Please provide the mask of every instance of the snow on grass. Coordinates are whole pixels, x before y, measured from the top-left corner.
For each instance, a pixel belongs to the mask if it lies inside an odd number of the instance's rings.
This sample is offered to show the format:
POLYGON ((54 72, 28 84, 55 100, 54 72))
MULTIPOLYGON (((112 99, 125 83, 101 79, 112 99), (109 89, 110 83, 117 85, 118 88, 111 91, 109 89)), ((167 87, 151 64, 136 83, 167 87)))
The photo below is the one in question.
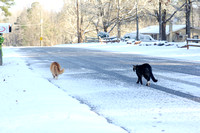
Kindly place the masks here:
POLYGON ((127 44, 123 42, 119 43, 106 43, 108 44, 102 43, 104 44, 98 43, 72 44, 74 45, 70 44, 57 45, 55 46, 62 47, 71 47, 88 48, 92 49, 103 50, 121 53, 132 54, 140 54, 149 56, 154 57, 159 57, 170 58, 174 59, 179 60, 191 61, 200 63, 200 47, 190 47, 189 49, 185 48, 178 48, 180 44, 181 46, 186 44, 184 43, 178 43, 176 46, 175 44, 171 46, 154 46, 152 43, 151 46, 135 45, 131 44, 127 44))

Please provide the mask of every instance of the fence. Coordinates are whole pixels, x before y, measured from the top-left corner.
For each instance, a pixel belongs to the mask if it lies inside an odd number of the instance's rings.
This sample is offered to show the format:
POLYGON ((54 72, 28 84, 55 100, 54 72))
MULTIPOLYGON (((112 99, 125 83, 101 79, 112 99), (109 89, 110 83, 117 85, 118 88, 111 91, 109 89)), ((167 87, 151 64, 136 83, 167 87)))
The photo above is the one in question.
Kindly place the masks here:
POLYGON ((88 37, 86 35, 85 40, 85 42, 91 43, 89 42, 95 42, 108 43, 113 43, 118 42, 119 44, 120 40, 120 39, 115 38, 117 37, 111 38, 102 38, 88 37))
POLYGON ((196 39, 188 38, 186 39, 187 43, 187 48, 188 50, 190 45, 191 46, 200 47, 200 44, 197 45, 189 44, 189 42, 196 42, 196 43, 200 42, 200 39, 196 39))
POLYGON ((99 38, 91 37, 87 37, 86 35, 85 40, 85 42, 89 42, 87 43, 94 42, 99 42, 99 38))

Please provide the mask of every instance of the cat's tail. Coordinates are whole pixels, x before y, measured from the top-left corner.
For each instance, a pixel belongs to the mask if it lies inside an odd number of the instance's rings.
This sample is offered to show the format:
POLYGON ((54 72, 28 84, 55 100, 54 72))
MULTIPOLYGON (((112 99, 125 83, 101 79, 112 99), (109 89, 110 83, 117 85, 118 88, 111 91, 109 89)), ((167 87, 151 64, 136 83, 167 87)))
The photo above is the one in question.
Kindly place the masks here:
POLYGON ((159 81, 156 79, 155 78, 152 72, 151 71, 150 77, 151 75, 151 79, 155 82, 159 81))
POLYGON ((63 74, 64 72, 64 68, 61 70, 59 67, 59 74, 63 74))
POLYGON ((56 67, 57 67, 58 74, 63 74, 64 72, 64 67, 61 71, 61 67, 59 63, 58 62, 56 67))

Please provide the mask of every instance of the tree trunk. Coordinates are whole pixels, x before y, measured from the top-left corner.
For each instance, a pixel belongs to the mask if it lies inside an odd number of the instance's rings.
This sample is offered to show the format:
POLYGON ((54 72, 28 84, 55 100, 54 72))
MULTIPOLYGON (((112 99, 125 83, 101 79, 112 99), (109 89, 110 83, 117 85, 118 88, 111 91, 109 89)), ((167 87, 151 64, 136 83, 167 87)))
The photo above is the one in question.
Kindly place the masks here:
MULTIPOLYGON (((83 15, 81 10, 81 12, 80 15, 81 13, 80 18, 80 28, 79 26, 80 30, 79 28, 80 39, 80 43, 83 43, 84 40, 83 39, 84 32, 83 27, 84 20, 83 15)), ((81 4, 81 3, 80 2, 80 4, 81 4)))
POLYGON ((138 42, 139 38, 139 28, 138 15, 138 0, 137 1, 136 5, 137 3, 136 8, 136 39, 138 42))
POLYGON ((79 25, 80 27, 79 18, 79 4, 78 0, 76 0, 77 10, 77 15, 76 13, 77 17, 77 31, 78 43, 82 42, 81 41, 80 33, 80 29, 79 25))
POLYGON ((159 40, 162 40, 162 18, 161 13, 162 15, 161 8, 161 0, 159 0, 159 12, 158 16, 159 24, 159 40))
POLYGON ((119 8, 120 4, 119 6, 119 0, 116 2, 118 2, 117 9, 117 33, 118 31, 117 38, 120 39, 121 37, 121 24, 119 18, 120 6, 119 8))
POLYGON ((107 23, 106 21, 103 21, 103 26, 104 32, 108 32, 108 28, 107 23))
POLYGON ((166 33, 166 10, 164 8, 162 15, 162 36, 161 40, 167 40, 166 33))
POLYGON ((119 21, 118 23, 117 29, 118 33, 118 39, 122 38, 121 37, 121 23, 119 21))
POLYGON ((191 34, 190 31, 190 21, 191 7, 191 1, 190 0, 186 0, 186 34, 188 37, 188 38, 192 37, 189 35, 191 34))
POLYGON ((167 40, 166 33, 166 23, 164 21, 162 24, 162 39, 160 40, 167 40))

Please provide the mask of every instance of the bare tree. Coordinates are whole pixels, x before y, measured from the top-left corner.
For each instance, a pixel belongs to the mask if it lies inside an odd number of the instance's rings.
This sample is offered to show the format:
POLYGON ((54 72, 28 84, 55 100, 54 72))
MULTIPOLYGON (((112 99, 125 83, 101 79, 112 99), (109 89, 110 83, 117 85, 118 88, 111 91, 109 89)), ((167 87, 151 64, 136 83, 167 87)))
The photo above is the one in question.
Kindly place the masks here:
MULTIPOLYGON (((151 25, 160 23, 161 31, 162 35, 160 35, 161 39, 164 40, 166 39, 166 25, 169 21, 175 17, 179 22, 181 24, 185 24, 186 15, 185 13, 187 4, 187 9, 192 10, 188 7, 194 0, 155 0, 136 0, 132 1, 128 0, 84 0, 84 2, 80 2, 83 0, 73 0, 69 1, 65 0, 65 4, 60 12, 56 13, 57 12, 42 11, 43 21, 43 44, 46 45, 62 44, 69 43, 83 42, 85 35, 95 37, 99 31, 103 31, 108 32, 113 35, 117 35, 119 37, 124 33, 130 32, 136 29, 136 27, 143 27, 151 25), (138 26, 135 25, 138 19, 138 26)), ((16 32, 11 33, 12 37, 11 41, 15 41, 11 44, 22 46, 27 45, 41 45, 39 40, 40 36, 40 10, 37 3, 33 3, 31 8, 22 12, 16 21, 18 25, 15 25, 16 32)), ((199 19, 195 16, 195 25, 199 26, 199 19)), ((194 10, 194 14, 199 14, 199 7, 194 10)), ((190 22, 190 18, 188 21, 190 22)))
POLYGON ((175 1, 168 0, 164 1, 159 0, 159 4, 158 2, 159 7, 158 10, 155 10, 154 8, 154 14, 149 13, 151 14, 151 15, 156 17, 158 22, 159 22, 159 40, 166 40, 166 26, 167 22, 169 22, 175 15, 178 11, 181 11, 186 4, 184 2, 180 7, 174 5, 178 3, 175 1), (164 5, 163 9, 162 6, 162 5, 164 5))
POLYGON ((185 8, 186 12, 185 10, 186 14, 186 34, 189 39, 191 35, 190 29, 191 25, 190 27, 190 23, 191 9, 191 0, 186 0, 185 4, 185 8))

